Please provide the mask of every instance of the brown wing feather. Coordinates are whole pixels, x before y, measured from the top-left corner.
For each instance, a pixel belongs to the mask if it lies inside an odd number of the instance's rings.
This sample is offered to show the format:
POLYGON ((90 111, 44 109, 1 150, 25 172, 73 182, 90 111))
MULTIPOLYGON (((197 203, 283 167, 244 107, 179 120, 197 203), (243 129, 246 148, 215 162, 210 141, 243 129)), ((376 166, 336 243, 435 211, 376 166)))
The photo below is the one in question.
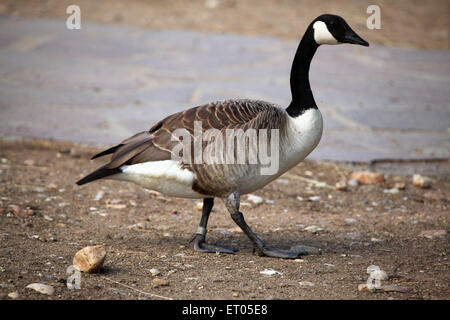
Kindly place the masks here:
POLYGON ((202 130, 213 128, 221 130, 227 128, 242 127, 240 128, 267 126, 267 117, 281 114, 279 109, 267 102, 247 100, 226 100, 228 101, 216 102, 186 110, 169 116, 155 124, 150 130, 139 133, 123 141, 118 145, 107 150, 115 151, 112 156, 111 160, 105 167, 112 169, 125 165, 135 164, 144 162, 166 160, 171 159, 171 151, 179 141, 172 141, 172 132, 177 129, 184 128, 192 135, 194 134, 194 121, 202 121, 202 130))

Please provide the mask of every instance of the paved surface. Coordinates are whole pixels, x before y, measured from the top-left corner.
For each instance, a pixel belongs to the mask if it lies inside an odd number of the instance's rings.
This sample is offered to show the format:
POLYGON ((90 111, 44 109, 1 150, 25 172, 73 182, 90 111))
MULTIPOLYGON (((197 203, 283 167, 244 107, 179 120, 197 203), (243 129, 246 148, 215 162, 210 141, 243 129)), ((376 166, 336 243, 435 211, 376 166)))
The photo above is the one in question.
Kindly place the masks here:
MULTIPOLYGON (((0 15, 0 136, 33 136, 93 143, 110 144, 116 143, 136 132, 147 129, 155 122, 168 114, 211 101, 229 98, 256 98, 287 105, 290 99, 289 80, 290 65, 298 43, 269 38, 179 31, 155 31, 129 27, 105 26, 83 24, 82 30, 67 30, 64 21, 40 20, 16 20, 0 15)), ((450 111, 449 98, 450 76, 450 51, 426 51, 378 46, 367 48, 344 45, 319 48, 311 68, 311 84, 325 121, 324 135, 321 142, 309 158, 354 161, 366 161, 382 158, 441 158, 450 156, 450 111)))

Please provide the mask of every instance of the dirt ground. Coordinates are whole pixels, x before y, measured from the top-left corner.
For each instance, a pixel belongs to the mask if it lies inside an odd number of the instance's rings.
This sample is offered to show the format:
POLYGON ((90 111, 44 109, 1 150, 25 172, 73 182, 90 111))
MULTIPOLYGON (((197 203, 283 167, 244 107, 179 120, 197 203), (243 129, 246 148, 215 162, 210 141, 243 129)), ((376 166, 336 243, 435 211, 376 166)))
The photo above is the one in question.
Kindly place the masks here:
POLYGON ((270 245, 285 248, 298 244, 322 248, 321 254, 308 255, 296 260, 275 259, 253 255, 251 243, 233 222, 221 201, 217 200, 209 224, 207 239, 214 243, 231 244, 240 250, 234 255, 196 253, 188 241, 197 228, 201 213, 195 200, 167 198, 129 183, 102 181, 79 187, 74 182, 100 165, 102 160, 88 161, 99 148, 42 140, 20 140, 2 139, 0 145, 0 299, 8 299, 8 293, 18 292, 20 299, 320 299, 449 299, 448 234, 439 236, 435 230, 448 230, 450 180, 448 175, 433 176, 430 190, 413 187, 410 175, 387 174, 384 184, 352 186, 346 191, 334 190, 335 182, 348 181, 352 170, 368 169, 364 166, 352 167, 328 163, 306 161, 255 194, 266 200, 260 205, 251 204, 244 195, 241 208, 250 227, 270 245), (81 275, 81 290, 69 290, 66 286, 66 269, 71 265, 74 254, 83 247, 96 244, 106 245, 107 256, 102 273, 81 275), (377 265, 390 276, 381 284, 408 287, 408 292, 376 292, 358 291, 358 285, 367 282, 369 265, 377 265), (55 288, 55 295, 47 296, 24 287, 35 282, 49 284, 55 288), (153 284, 152 267, 161 271, 157 277, 168 281, 167 287, 153 284), (385 193, 397 183, 404 183, 406 188, 395 194, 385 193), (268 277, 259 272, 271 268, 283 274, 268 277))
POLYGON ((308 25, 314 18, 323 13, 334 13, 343 16, 362 37, 371 43, 400 46, 449 49, 449 38, 450 4, 448 0, 423 1, 419 0, 379 0, 375 2, 371 0, 313 0, 193 0, 189 1, 181 0, 95 0, 45 0, 39 1, 17 0, 1 0, 0 5, 0 14, 27 17, 45 17, 67 19, 66 8, 72 4, 80 5, 82 21, 108 24, 131 25, 155 29, 177 29, 216 32, 228 32, 241 34, 274 36, 289 39, 299 39, 308 25), (368 30, 365 22, 369 16, 366 12, 368 5, 377 4, 381 10, 381 30, 368 30))

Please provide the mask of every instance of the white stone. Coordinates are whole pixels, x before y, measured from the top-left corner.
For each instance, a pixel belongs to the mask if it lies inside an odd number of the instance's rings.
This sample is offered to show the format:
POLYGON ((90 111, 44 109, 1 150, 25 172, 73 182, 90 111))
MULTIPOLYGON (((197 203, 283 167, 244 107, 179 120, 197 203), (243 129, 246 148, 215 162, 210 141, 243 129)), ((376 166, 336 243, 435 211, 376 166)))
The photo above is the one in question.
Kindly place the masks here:
POLYGON ((247 198, 247 200, 251 202, 256 205, 258 205, 262 203, 264 201, 263 198, 252 194, 249 194, 247 198))
POLYGON ((53 295, 55 290, 54 289, 52 286, 44 284, 38 283, 31 283, 33 284, 29 284, 26 288, 32 289, 40 293, 48 295, 53 295))
POLYGON ((157 269, 153 268, 149 270, 152 275, 152 276, 156 276, 160 274, 160 271, 157 269))
POLYGON ((323 228, 313 225, 311 226, 309 226, 303 229, 306 231, 309 231, 314 233, 315 232, 322 231, 323 229, 323 228))
POLYGON ((399 193, 399 189, 395 188, 391 188, 393 189, 385 189, 384 188, 383 193, 390 194, 395 194, 399 193))
POLYGON ((425 176, 422 176, 418 174, 414 174, 412 180, 414 186, 422 188, 429 188, 431 185, 431 179, 425 176))
POLYGON ((311 287, 315 286, 315 284, 311 282, 307 281, 303 281, 299 282, 299 285, 302 286, 307 286, 311 287))
POLYGON ((100 190, 100 192, 99 190, 93 200, 95 201, 99 201, 100 200, 104 197, 105 193, 104 191, 100 190))
POLYGON ((278 275, 282 275, 282 273, 278 271, 271 269, 264 269, 264 271, 260 271, 260 274, 262 274, 266 276, 278 275))

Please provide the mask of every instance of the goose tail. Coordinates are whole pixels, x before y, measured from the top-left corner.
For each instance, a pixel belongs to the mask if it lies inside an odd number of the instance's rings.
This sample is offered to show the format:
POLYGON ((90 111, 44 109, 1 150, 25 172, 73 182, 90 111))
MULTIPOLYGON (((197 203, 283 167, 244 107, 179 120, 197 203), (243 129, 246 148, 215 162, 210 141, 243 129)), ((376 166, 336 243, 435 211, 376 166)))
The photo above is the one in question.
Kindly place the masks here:
POLYGON ((108 168, 107 165, 106 165, 99 168, 91 173, 85 177, 76 182, 77 185, 82 185, 99 179, 114 175, 123 172, 118 168, 112 168, 114 169, 108 168))

